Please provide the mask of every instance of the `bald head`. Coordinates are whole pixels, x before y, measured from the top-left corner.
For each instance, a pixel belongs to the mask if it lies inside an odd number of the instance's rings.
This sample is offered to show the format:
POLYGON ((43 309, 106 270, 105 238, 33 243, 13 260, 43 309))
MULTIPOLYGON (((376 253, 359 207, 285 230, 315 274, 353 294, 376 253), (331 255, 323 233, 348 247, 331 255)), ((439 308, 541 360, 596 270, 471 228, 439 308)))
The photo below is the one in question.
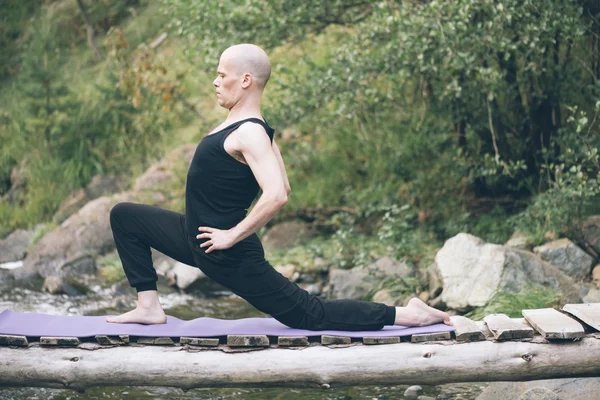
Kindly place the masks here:
POLYGON ((254 83, 262 90, 266 85, 269 79, 271 72, 271 65, 268 57, 265 51, 261 48, 252 44, 238 44, 228 48, 221 54, 221 60, 226 60, 228 64, 233 66, 239 75, 247 73, 251 74, 254 83))

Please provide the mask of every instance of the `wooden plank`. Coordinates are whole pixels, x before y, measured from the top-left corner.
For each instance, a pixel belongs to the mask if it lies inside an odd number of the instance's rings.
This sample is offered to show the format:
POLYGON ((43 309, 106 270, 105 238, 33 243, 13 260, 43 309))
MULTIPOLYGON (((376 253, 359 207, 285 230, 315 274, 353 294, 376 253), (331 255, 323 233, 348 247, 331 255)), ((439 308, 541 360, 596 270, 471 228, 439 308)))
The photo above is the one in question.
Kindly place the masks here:
POLYGON ((578 338, 585 335, 584 328, 580 323, 560 312, 552 308, 545 308, 543 309, 532 309, 522 310, 523 315, 530 325, 536 329, 544 338, 551 339, 569 339, 578 338))
POLYGON ((532 338, 534 334, 534 329, 519 322, 514 321, 505 314, 492 314, 484 317, 484 321, 487 325, 494 336, 495 340, 504 340, 528 338, 532 338))
POLYGON ((450 340, 451 336, 450 332, 437 332, 439 333, 420 334, 416 334, 411 336, 411 343, 418 343, 435 341, 444 340, 450 340))
POLYGON ((568 304, 563 307, 562 310, 576 317, 588 325, 597 330, 600 331, 600 303, 584 303, 582 304, 568 304))
POLYGON ((484 333, 480 330, 475 322, 470 319, 463 316, 456 315, 450 317, 451 321, 453 322, 456 329, 455 331, 455 335, 457 342, 469 342, 486 340, 484 333))
POLYGON ((308 337, 304 336, 282 336, 278 337, 278 345, 281 346, 309 346, 309 344, 308 337))
POLYGON ((326 345, 346 344, 350 344, 351 343, 351 339, 350 337, 340 336, 322 335, 321 338, 321 344, 326 345))
POLYGON ((0 345, 15 346, 20 346, 27 347, 28 345, 28 341, 26 336, 6 335, 0 335, 0 345))
POLYGON ((227 335, 227 345, 234 347, 250 347, 265 346, 269 346, 269 338, 265 335, 227 335))
POLYGON ((80 342, 79 338, 75 337, 40 337, 40 345, 51 346, 69 346, 74 347, 79 346, 80 342))
POLYGON ((219 345, 219 339, 217 338, 205 338, 185 337, 180 337, 180 344, 185 344, 197 346, 210 346, 214 347, 219 345))
POLYGON ((391 344, 399 343, 401 342, 400 337, 363 337, 363 343, 366 345, 391 344))

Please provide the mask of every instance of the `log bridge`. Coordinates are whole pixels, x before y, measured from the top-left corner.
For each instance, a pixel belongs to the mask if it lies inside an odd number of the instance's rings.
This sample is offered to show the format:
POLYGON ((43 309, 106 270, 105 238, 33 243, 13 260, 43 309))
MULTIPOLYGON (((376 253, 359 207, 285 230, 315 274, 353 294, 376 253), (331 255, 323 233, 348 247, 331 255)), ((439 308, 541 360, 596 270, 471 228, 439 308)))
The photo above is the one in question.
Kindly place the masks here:
POLYGON ((523 310, 523 318, 510 318, 502 313, 489 315, 479 322, 460 316, 451 317, 457 329, 453 332, 382 338, 367 337, 357 338, 332 336, 274 337, 263 335, 234 335, 209 338, 187 337, 170 337, 158 338, 119 336, 100 336, 84 338, 0 336, 0 387, 40 387, 72 389, 82 393, 89 387, 124 386, 170 386, 186 390, 203 387, 319 387, 324 388, 360 385, 439 384, 456 382, 493 381, 520 381, 555 378, 600 376, 600 303, 566 304, 561 311, 552 308, 523 310))

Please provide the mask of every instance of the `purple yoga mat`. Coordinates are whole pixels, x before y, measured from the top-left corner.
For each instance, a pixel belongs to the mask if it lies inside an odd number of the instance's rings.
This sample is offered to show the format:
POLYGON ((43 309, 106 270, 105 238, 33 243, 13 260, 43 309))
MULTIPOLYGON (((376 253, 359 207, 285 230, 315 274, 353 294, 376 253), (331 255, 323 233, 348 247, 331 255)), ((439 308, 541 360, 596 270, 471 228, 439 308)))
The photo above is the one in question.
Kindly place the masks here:
POLYGON ((381 337, 404 336, 415 334, 446 332, 454 331, 456 328, 441 323, 420 327, 386 326, 381 330, 373 331, 348 331, 328 330, 316 331, 290 328, 273 318, 246 318, 234 320, 226 320, 207 317, 202 317, 191 320, 183 320, 167 315, 167 324, 148 325, 133 323, 122 324, 105 322, 105 316, 60 316, 40 313, 24 312, 16 312, 6 309, 0 315, 0 334, 30 336, 85 337, 100 335, 114 335, 127 334, 133 336, 160 337, 209 337, 240 334, 252 335, 259 334, 274 336, 309 336, 332 335, 354 337, 381 337))

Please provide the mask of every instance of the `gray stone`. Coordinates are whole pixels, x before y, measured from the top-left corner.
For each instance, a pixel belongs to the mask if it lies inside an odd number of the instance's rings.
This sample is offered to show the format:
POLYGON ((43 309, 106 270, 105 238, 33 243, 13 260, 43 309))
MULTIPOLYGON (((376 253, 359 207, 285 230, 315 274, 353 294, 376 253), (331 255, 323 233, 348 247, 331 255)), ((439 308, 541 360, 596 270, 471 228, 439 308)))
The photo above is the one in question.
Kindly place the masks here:
POLYGON ((446 340, 450 340, 451 336, 450 332, 437 332, 439 333, 420 334, 416 334, 411 336, 411 343, 417 343, 433 341, 446 340))
POLYGON ((595 288, 591 288, 588 292, 582 299, 584 303, 596 303, 600 302, 600 289, 595 288))
POLYGON ((219 339, 217 338, 199 338, 181 337, 180 339, 180 343, 183 344, 193 345, 198 346, 206 346, 215 347, 219 345, 219 339))
POLYGON ((436 254, 435 261, 442 277, 444 289, 441 295, 441 299, 448 307, 460 310, 484 306, 498 292, 518 293, 529 285, 537 284, 558 290, 568 302, 579 302, 579 290, 573 279, 551 264, 541 259, 534 254, 527 251, 494 244, 487 244, 480 239, 470 234, 461 233, 447 241, 441 250, 436 254))
POLYGON ((543 260, 547 261, 556 266, 568 275, 577 280, 583 280, 590 274, 594 259, 588 254, 568 239, 565 238, 553 241, 534 248, 534 252, 540 256, 543 260))
POLYGON ((28 347, 28 341, 26 336, 8 335, 0 335, 0 345, 15 346, 28 347))
POLYGON ((366 345, 391 344, 400 343, 400 337, 363 337, 363 343, 366 345))
POLYGON ((343 299, 354 299, 363 300, 369 292, 376 288, 382 280, 386 279, 404 277, 413 275, 413 267, 404 261, 397 261, 390 257, 386 256, 381 258, 374 263, 364 268, 354 268, 350 270, 346 270, 334 268, 330 269, 329 279, 330 295, 332 298, 343 299))
POLYGON ((4 239, 0 240, 0 263, 4 263, 14 261, 19 261, 25 258, 29 244, 34 235, 34 230, 29 230, 18 229, 14 231, 4 239))
POLYGON ((395 306, 395 300, 391 293, 388 289, 383 289, 376 292, 373 296, 372 301, 382 303, 391 306, 395 306))
POLYGON ((89 288, 82 283, 72 278, 66 278, 55 276, 47 276, 44 280, 42 291, 47 292, 53 294, 66 294, 69 296, 76 296, 86 294, 90 292, 89 288))
POLYGON ((525 250, 530 250, 532 246, 532 238, 518 230, 513 233, 513 234, 509 240, 505 244, 505 246, 510 247, 517 248, 525 250))
POLYGON ((247 347, 268 346, 270 345, 269 338, 265 335, 227 335, 227 345, 233 347, 247 347))
POLYGON ((80 344, 79 338, 75 337, 40 337, 40 345, 45 346, 58 346, 75 347, 80 344))
POLYGON ((562 400, 557 394, 550 390, 542 387, 533 388, 528 390, 519 396, 518 400, 562 400))
POLYGON ((309 346, 309 344, 308 337, 304 336, 282 336, 278 337, 278 345, 281 346, 309 346))
MULTIPOLYGON (((519 399, 524 400, 519 397, 528 391, 535 388, 543 388, 557 395, 557 398, 563 400, 583 400, 600 399, 600 378, 596 377, 589 378, 571 378, 540 380, 520 382, 492 382, 475 400, 519 399)), ((532 395, 536 392, 531 392, 532 395)))
POLYGON ((407 388, 404 393, 404 397, 408 399, 416 399, 421 395, 423 390, 421 386, 415 385, 414 385, 407 388))
POLYGON ((321 338, 321 344, 326 345, 348 344, 352 343, 351 342, 351 338, 349 337, 342 336, 322 335, 321 338))
POLYGON ((588 217, 586 221, 583 222, 582 228, 584 239, 599 255, 600 253, 600 215, 588 217))

